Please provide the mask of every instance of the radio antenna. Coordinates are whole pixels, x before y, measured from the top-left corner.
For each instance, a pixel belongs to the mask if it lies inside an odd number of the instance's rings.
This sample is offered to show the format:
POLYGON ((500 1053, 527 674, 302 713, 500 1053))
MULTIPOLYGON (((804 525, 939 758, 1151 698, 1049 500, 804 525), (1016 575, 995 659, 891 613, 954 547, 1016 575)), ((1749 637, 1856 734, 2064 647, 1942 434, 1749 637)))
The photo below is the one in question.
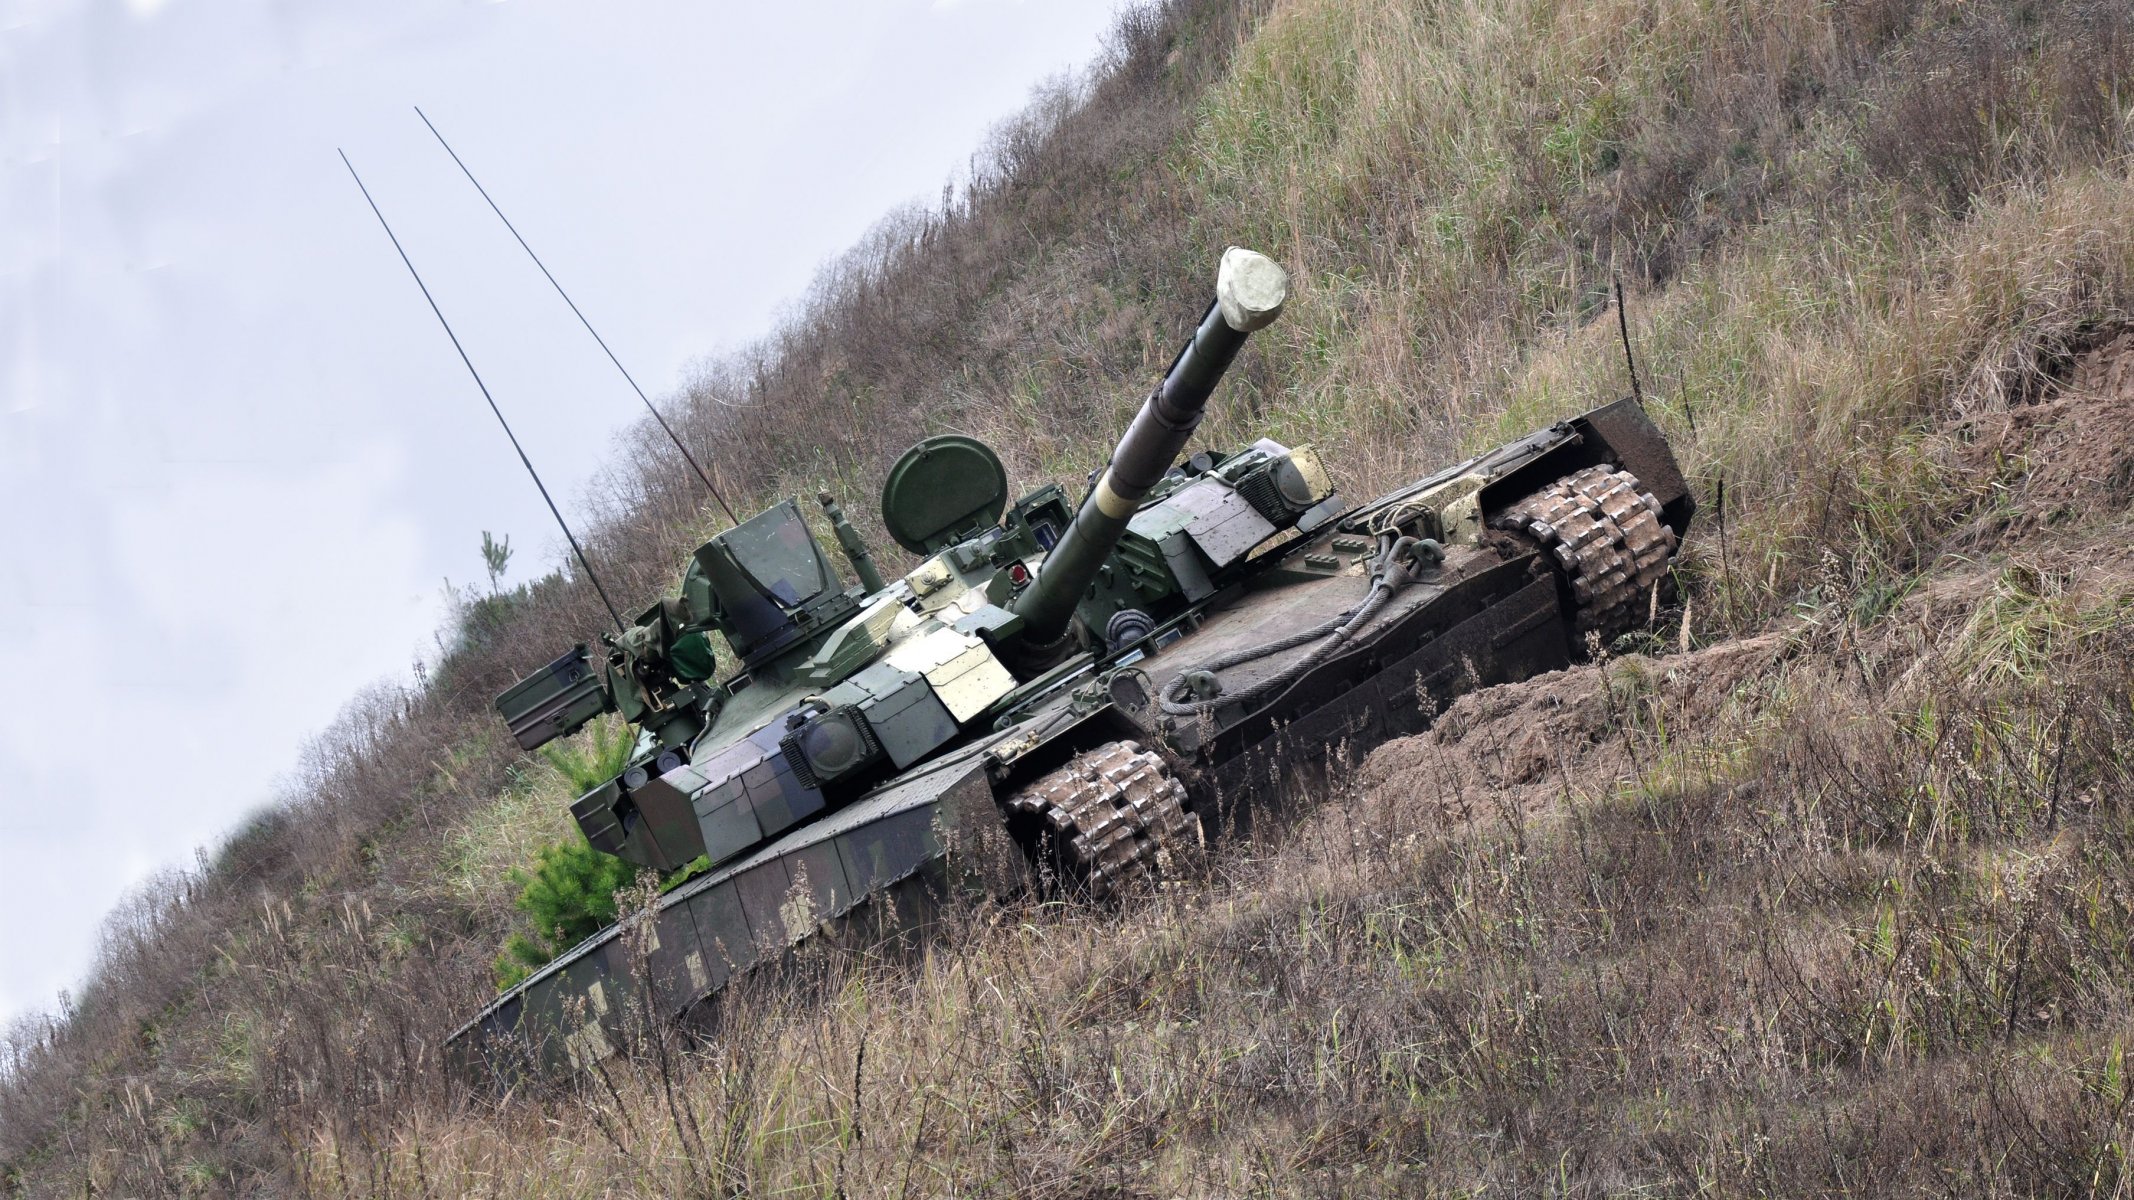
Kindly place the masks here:
POLYGON ((465 350, 421 277, 344 151, 337 150, 365 198, 447 335, 518 455, 567 540, 578 561, 616 626, 618 633, 625 631, 624 624, 586 556, 465 350))
POLYGON ((738 524, 737 518, 708 475, 623 364, 519 232, 422 110, 417 105, 414 110, 500 220, 629 384, 707 490, 725 513, 730 523, 738 524))
POLYGON ((1623 287, 1620 272, 1614 275, 1614 288, 1619 331, 1633 393, 1642 404, 1643 395, 1628 329, 1623 287))

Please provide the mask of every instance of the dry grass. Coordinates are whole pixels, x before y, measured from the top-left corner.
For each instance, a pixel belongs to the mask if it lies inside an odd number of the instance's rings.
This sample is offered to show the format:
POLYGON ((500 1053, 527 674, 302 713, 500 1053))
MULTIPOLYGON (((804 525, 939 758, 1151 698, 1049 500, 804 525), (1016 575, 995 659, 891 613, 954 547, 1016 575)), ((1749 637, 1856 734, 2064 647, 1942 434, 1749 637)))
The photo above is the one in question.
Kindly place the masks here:
POLYGON ((1781 634, 1671 660, 1614 660, 1458 702, 1438 733, 1390 747, 1291 832, 1114 913, 1065 908, 980 911, 924 962, 819 962, 818 1004, 794 1008, 783 988, 757 987, 726 1012, 715 1048, 619 1065, 575 1094, 398 1127, 392 1154, 321 1138, 307 1163, 321 1192, 341 1187, 340 1163, 364 1163, 358 1193, 421 1169, 439 1190, 474 1195, 678 1194, 1025 1195, 1809 1193, 2112 1194, 2129 1183, 2123 1040, 2134 1012, 2134 863, 2134 722, 2124 670, 2134 579, 2123 573, 2091 593, 1994 590, 1969 609, 1923 596, 1863 632, 1832 604, 1781 634))
MULTIPOLYGON (((1298 299, 1239 366, 1207 438, 1315 440, 1364 493, 1621 391, 1608 287, 1622 273, 1651 403, 1681 450, 1705 510, 1681 573, 1688 606, 1638 655, 1460 702, 1431 737, 1386 749, 1284 834, 1225 850, 1198 876, 1116 912, 1022 906, 974 913, 922 959, 822 961, 734 997, 709 1048, 671 1041, 583 1087, 494 1107, 449 1090, 436 1060, 440 1036, 487 995, 487 963, 511 922, 506 886, 480 879, 554 830, 560 814, 486 711, 497 690, 598 623, 589 591, 561 573, 465 611, 421 688, 362 698, 318 749, 301 785, 197 870, 160 881, 113 917, 96 975, 68 1010, 15 1029, 0 1060, 0 1191, 30 1195, 289 1192, 330 1195, 1744 1193, 2124 1194, 2128 1188, 2129 702, 2124 441, 2084 469, 2062 469, 2127 424, 2055 390, 2134 315, 2134 26, 2117 3, 1475 2, 1178 2, 1129 15, 1099 71, 1044 93, 939 209, 898 214, 826 274, 776 337, 707 371, 672 414, 733 495, 838 489, 858 516, 889 458, 916 436, 956 428, 998 444, 1019 481, 1073 477, 1110 445, 1057 434, 1122 422, 1195 314, 1220 247, 1254 243, 1292 266, 1298 299)), ((678 466, 650 437, 607 479, 591 548, 624 591, 651 593, 712 524, 678 466)))

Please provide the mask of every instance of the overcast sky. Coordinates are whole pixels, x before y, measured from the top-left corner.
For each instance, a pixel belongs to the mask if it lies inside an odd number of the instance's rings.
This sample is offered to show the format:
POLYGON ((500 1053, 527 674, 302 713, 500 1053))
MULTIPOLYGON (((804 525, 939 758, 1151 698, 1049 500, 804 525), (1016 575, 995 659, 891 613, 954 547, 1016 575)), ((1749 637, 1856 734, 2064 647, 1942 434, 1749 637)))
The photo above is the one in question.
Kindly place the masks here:
POLYGON ((157 867, 183 864, 276 790, 310 739, 368 682, 406 678, 443 615, 442 581, 481 579, 480 531, 511 535, 521 579, 554 565, 562 548, 544 509, 334 152, 345 147, 568 513, 639 405, 412 113, 421 104, 649 392, 676 391, 692 360, 754 340, 828 259, 896 204, 936 199, 994 124, 1018 110, 1036 83, 1090 61, 1118 0, 853 0, 771 4, 190 0, 0 1, 0 642, 0 1022, 49 1003, 89 967, 101 914, 157 867))

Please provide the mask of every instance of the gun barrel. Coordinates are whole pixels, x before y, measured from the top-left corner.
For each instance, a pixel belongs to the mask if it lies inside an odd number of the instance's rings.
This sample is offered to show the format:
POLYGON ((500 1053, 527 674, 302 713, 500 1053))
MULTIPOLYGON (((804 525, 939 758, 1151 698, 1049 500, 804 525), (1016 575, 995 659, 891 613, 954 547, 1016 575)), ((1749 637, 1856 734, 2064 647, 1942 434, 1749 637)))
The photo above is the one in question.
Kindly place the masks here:
POLYGON ((1149 490, 1164 476, 1203 417, 1208 398, 1250 333, 1277 320, 1287 295, 1287 274, 1277 263, 1253 251, 1232 247, 1224 253, 1218 275, 1217 297, 1155 391, 1144 402, 1076 516, 1047 557, 1037 578, 1011 605, 1024 622, 1023 640, 1035 647, 1055 643, 1065 631, 1076 606, 1149 490))

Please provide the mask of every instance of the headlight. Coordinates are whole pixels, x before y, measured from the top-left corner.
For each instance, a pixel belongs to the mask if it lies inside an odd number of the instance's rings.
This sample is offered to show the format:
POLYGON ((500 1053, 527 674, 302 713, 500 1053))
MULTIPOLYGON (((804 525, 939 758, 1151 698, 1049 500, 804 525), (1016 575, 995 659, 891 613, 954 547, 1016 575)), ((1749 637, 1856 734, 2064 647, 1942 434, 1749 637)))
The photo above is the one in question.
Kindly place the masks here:
POLYGON ((845 776, 864 766, 880 754, 878 743, 864 718, 850 707, 841 707, 812 717, 784 737, 782 746, 791 765, 805 768, 804 773, 818 784, 845 776))

